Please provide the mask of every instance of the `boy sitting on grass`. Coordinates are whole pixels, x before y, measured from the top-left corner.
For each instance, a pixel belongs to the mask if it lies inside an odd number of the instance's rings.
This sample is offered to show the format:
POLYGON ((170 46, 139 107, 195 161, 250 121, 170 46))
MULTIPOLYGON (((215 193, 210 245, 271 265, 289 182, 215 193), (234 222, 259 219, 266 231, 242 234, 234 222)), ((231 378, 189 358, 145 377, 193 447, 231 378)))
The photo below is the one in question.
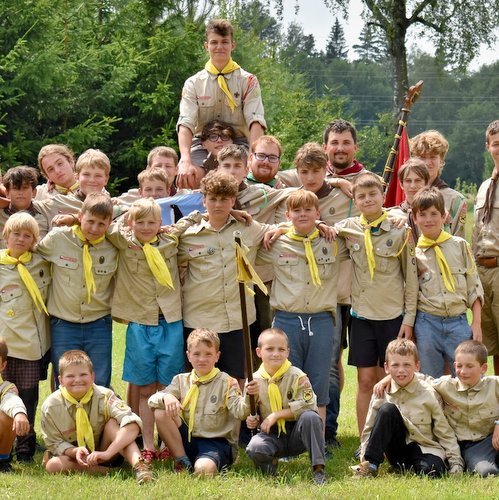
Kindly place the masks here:
POLYGON ((448 460, 451 474, 463 472, 463 463, 456 437, 445 416, 434 389, 428 384, 414 377, 420 366, 417 347, 412 341, 405 339, 397 339, 389 342, 385 356, 385 372, 391 375, 391 384, 381 397, 372 396, 366 422, 361 438, 361 463, 351 468, 355 477, 376 476, 385 456, 393 467, 401 472, 411 470, 416 473, 438 477, 447 470, 446 461, 448 460))
POLYGON ((233 447, 237 448, 237 437, 234 433, 235 420, 243 417, 242 399, 237 381, 215 367, 220 355, 220 341, 218 335, 212 330, 200 328, 192 331, 187 340, 187 357, 194 369, 189 373, 183 373, 174 377, 170 385, 162 391, 155 393, 149 400, 149 405, 153 410, 159 434, 170 450, 175 459, 175 471, 192 470, 197 474, 211 475, 228 467, 233 463, 233 447))
POLYGON ((11 461, 11 453, 16 436, 24 436, 30 431, 30 424, 28 420, 26 407, 20 397, 14 384, 3 380, 1 374, 5 369, 7 365, 8 348, 4 339, 0 336, 0 472, 12 472, 11 461))
POLYGON ((263 360, 258 371, 254 373, 254 379, 246 385, 246 393, 256 397, 259 416, 249 416, 246 421, 248 428, 255 429, 260 422, 260 430, 251 440, 246 451, 259 470, 266 474, 276 474, 278 458, 285 456, 296 456, 308 450, 313 470, 313 481, 320 486, 326 482, 324 433, 322 420, 317 411, 316 398, 306 374, 292 365, 288 359, 289 353, 288 339, 283 330, 276 328, 271 328, 262 332, 258 339, 257 356, 263 360))
POLYGON ((142 458, 135 440, 141 430, 142 423, 139 417, 121 400, 111 390, 94 384, 95 376, 91 359, 81 350, 71 350, 64 353, 59 362, 59 379, 60 389, 51 394, 42 406, 41 425, 47 451, 44 456, 43 463, 48 473, 58 473, 76 471, 98 474, 107 473, 109 469, 108 465, 120 454, 131 464, 139 484, 153 480, 152 471, 142 458))

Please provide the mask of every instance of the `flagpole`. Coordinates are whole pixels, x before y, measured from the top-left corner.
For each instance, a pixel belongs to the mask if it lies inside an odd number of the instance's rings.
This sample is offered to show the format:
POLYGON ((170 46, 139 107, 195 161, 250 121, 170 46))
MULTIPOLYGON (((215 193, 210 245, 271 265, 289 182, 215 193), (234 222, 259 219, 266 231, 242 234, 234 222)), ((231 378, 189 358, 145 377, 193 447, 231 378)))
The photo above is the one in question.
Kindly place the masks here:
POLYGON ((384 185, 384 191, 386 192, 390 183, 394 167, 398 152, 403 129, 407 126, 408 115, 409 115, 411 108, 414 103, 420 95, 422 90, 423 83, 422 79, 409 88, 404 100, 401 110, 396 133, 395 132, 394 142, 389 152, 382 176, 384 185))
MULTIPOLYGON (((248 322, 245 292, 245 283, 241 281, 238 282, 241 308, 244 350, 245 352, 245 360, 246 374, 248 382, 253 381, 253 370, 254 372, 252 352, 251 340, 248 322)), ((257 415, 255 395, 249 395, 250 409, 252 417, 257 415)), ((235 241, 237 245, 242 246, 241 239, 241 233, 235 230, 234 235, 235 241)))

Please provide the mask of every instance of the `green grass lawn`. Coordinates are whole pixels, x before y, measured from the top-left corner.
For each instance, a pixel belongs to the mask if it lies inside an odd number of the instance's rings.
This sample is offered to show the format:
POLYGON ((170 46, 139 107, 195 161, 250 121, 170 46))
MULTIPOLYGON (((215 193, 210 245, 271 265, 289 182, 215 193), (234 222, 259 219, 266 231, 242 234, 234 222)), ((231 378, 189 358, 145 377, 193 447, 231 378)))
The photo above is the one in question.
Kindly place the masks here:
MULTIPOLYGON (((172 472, 171 463, 154 464, 157 480, 154 484, 137 485, 129 467, 114 471, 107 477, 90 477, 79 474, 68 476, 48 476, 41 467, 41 454, 36 454, 36 465, 22 466, 14 462, 15 474, 0 474, 0 499, 16 498, 81 499, 153 498, 282 499, 321 498, 373 498, 434 499, 499 498, 499 478, 482 479, 468 475, 431 480, 410 475, 403 476, 387 474, 387 465, 382 466, 379 478, 357 480, 350 478, 349 467, 355 463, 352 454, 359 444, 356 432, 355 409, 356 370, 347 366, 345 388, 342 394, 341 409, 339 424, 339 436, 342 446, 327 463, 328 484, 321 487, 314 486, 310 480, 310 469, 307 457, 303 456, 290 462, 280 464, 278 477, 274 478, 265 478, 256 473, 247 457, 241 452, 237 461, 230 472, 213 479, 196 478, 186 473, 178 475, 172 472)), ((125 385, 121 380, 121 375, 124 346, 124 327, 115 323, 114 340, 114 362, 112 383, 117 393, 124 397, 125 385)), ((49 394, 48 383, 43 382, 41 392, 41 401, 49 394)))

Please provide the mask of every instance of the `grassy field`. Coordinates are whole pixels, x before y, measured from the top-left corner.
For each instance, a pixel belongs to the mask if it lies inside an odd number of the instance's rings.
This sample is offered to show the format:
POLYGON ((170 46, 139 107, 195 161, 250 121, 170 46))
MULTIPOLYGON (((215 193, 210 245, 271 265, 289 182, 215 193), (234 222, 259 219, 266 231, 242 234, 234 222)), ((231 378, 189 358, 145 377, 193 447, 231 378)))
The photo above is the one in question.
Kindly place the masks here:
MULTIPOLYGON (((468 475, 430 480, 409 475, 405 476, 387 474, 387 465, 382 466, 379 478, 356 480, 350 477, 349 466, 355 463, 352 455, 358 444, 354 410, 356 379, 355 370, 347 366, 345 388, 342 395, 339 429, 339 436, 342 446, 327 463, 328 484, 319 488, 311 483, 309 463, 305 455, 289 462, 280 464, 278 477, 270 479, 256 473, 247 457, 241 452, 238 460, 230 472, 210 480, 194 477, 185 473, 173 474, 170 462, 154 464, 157 479, 156 483, 137 486, 129 468, 114 471, 107 477, 90 477, 78 474, 70 476, 48 476, 41 467, 41 454, 36 454, 36 465, 22 466, 14 462, 15 474, 0 474, 0 498, 7 499, 13 498, 86 499, 97 497, 108 499, 127 498, 179 498, 250 499, 263 498, 268 499, 337 498, 360 499, 375 498, 434 499, 499 498, 499 484, 497 478, 482 479, 468 475)), ((125 386, 121 379, 124 344, 124 327, 115 323, 114 348, 113 386, 118 394, 125 395, 125 386)), ((42 387, 42 401, 50 391, 45 382, 42 387)))

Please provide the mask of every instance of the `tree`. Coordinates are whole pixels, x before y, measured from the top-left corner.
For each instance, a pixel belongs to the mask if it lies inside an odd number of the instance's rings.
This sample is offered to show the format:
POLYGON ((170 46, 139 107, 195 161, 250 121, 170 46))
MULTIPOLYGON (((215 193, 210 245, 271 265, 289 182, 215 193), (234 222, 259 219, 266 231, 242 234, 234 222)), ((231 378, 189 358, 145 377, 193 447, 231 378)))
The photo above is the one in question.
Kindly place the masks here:
POLYGON ((378 62, 376 63, 385 62, 388 58, 388 54, 383 32, 377 27, 368 22, 364 26, 359 36, 359 44, 354 44, 352 48, 358 56, 358 61, 365 63, 378 62))
MULTIPOLYGON (((494 31, 499 24, 499 11, 496 0, 460 0, 446 1, 424 0, 363 0, 364 8, 364 17, 382 30, 385 35, 388 51, 391 59, 394 103, 394 108, 397 112, 401 105, 408 86, 406 38, 409 28, 418 28, 436 43, 438 54, 450 64, 464 68, 475 56, 481 43, 491 44, 495 39, 494 31)), ((323 0, 332 11, 339 7, 347 18, 348 12, 349 0, 323 0)), ((283 0, 273 0, 277 7, 281 9, 283 0)))
POLYGON ((348 53, 348 49, 343 29, 337 17, 334 24, 331 29, 325 51, 325 57, 326 61, 330 61, 336 59, 347 59, 348 53))

